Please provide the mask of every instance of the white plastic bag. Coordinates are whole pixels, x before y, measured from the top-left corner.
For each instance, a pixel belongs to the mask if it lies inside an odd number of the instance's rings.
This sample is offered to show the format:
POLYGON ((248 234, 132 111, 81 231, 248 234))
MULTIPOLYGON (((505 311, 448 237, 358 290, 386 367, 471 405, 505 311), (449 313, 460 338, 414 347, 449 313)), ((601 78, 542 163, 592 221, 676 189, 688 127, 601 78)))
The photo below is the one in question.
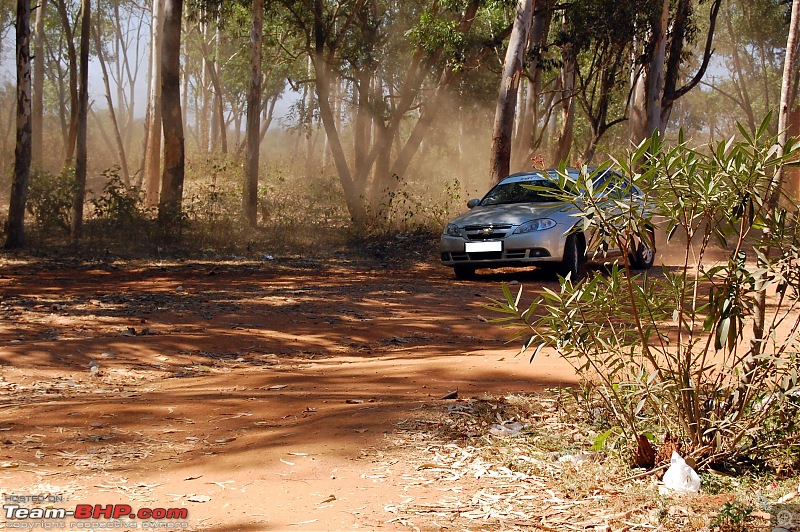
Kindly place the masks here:
POLYGON ((673 452, 670 462, 670 466, 663 477, 663 487, 672 491, 684 493, 695 493, 699 491, 701 482, 699 477, 692 467, 690 467, 680 455, 675 452, 673 452))

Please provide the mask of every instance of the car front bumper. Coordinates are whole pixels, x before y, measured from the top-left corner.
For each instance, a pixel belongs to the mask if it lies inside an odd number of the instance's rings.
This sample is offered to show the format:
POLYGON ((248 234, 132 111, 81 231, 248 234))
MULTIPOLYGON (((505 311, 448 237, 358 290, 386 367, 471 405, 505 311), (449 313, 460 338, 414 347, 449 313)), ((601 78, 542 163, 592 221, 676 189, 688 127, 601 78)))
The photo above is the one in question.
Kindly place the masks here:
POLYGON ((459 236, 442 235, 440 248, 442 263, 447 266, 466 265, 473 266, 477 268, 491 268, 507 266, 518 266, 533 265, 550 262, 561 262, 566 238, 564 234, 565 228, 559 224, 550 229, 522 234, 511 234, 501 239, 475 240, 459 236), (476 251, 471 248, 478 242, 488 243, 493 242, 496 249, 489 251, 476 251))

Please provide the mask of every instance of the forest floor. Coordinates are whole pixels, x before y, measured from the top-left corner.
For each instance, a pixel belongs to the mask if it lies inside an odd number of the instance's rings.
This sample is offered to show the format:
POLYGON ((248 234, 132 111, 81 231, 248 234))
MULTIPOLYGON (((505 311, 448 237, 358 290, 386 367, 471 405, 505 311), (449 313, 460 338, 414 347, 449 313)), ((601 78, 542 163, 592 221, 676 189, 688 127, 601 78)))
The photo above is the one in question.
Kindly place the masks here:
MULTIPOLYGON (((729 498, 703 495, 699 509, 688 503, 643 506, 622 493, 613 475, 595 460, 558 461, 559 453, 527 455, 492 433, 490 421, 541 421, 543 433, 567 435, 576 453, 589 448, 591 436, 560 415, 552 390, 575 383, 574 371, 559 358, 546 352, 532 365, 504 330, 488 322, 487 298, 501 298, 501 282, 518 281, 532 292, 558 286, 554 278, 535 272, 498 272, 459 282, 427 253, 409 252, 397 266, 371 254, 313 259, 265 256, 260 260, 87 260, 0 256, 0 495, 6 503, 36 506, 27 496, 49 496, 53 507, 73 509, 78 505, 129 505, 134 513, 141 508, 187 509, 188 516, 155 523, 163 527, 223 531, 297 530, 582 529, 654 529, 665 516, 678 525, 706 521, 729 498), (519 399, 535 404, 528 420, 514 415, 519 399), (579 489, 564 475, 587 461, 579 489), (512 464, 524 462, 543 465, 536 476, 512 464), (457 389, 457 398, 443 398, 457 389)), ((152 520, 110 520, 105 517, 66 525, 122 529, 155 527, 152 520)), ((7 528, 35 522, 10 519, 7 508, 0 520, 7 528)), ((640 489, 652 494, 654 480, 644 479, 640 489)))

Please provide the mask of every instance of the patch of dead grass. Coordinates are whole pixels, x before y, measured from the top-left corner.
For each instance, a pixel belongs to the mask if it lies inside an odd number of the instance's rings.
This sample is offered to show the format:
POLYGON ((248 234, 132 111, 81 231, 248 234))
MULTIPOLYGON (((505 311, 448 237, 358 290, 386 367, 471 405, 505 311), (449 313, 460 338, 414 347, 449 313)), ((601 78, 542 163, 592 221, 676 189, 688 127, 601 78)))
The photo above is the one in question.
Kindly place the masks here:
MULTIPOLYGON (((653 474, 636 476, 643 471, 630 468, 629 455, 624 447, 594 452, 592 446, 601 427, 589 423, 564 403, 557 392, 531 396, 486 397, 429 404, 416 418, 402 422, 392 443, 407 450, 406 458, 414 472, 403 475, 403 486, 409 497, 399 503, 385 508, 395 520, 413 528, 433 522, 446 528, 523 530, 707 530, 726 503, 737 501, 754 511, 747 519, 733 524, 747 530, 769 529, 769 507, 787 493, 797 491, 797 479, 774 481, 764 477, 725 477, 704 471, 701 493, 663 495, 659 493, 659 476, 653 474), (491 427, 514 422, 524 426, 516 436, 497 437, 491 434, 491 427), (435 487, 442 495, 436 500, 415 497, 415 489, 435 487)), ((734 530, 729 523, 715 530, 734 530)))

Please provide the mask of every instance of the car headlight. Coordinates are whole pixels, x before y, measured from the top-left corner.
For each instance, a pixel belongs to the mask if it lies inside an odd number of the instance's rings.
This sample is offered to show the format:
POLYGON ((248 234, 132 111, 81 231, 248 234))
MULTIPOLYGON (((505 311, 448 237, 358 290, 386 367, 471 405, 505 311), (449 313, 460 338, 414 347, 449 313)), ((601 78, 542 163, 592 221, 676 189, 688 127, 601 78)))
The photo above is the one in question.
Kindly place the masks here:
POLYGON ((445 235, 457 237, 461 236, 461 231, 459 227, 457 225, 453 224, 447 224, 447 225, 444 232, 445 235))
POLYGON ((540 231, 548 229, 555 227, 556 223, 554 220, 547 218, 543 218, 526 222, 522 224, 515 230, 513 234, 523 234, 531 232, 540 231))

